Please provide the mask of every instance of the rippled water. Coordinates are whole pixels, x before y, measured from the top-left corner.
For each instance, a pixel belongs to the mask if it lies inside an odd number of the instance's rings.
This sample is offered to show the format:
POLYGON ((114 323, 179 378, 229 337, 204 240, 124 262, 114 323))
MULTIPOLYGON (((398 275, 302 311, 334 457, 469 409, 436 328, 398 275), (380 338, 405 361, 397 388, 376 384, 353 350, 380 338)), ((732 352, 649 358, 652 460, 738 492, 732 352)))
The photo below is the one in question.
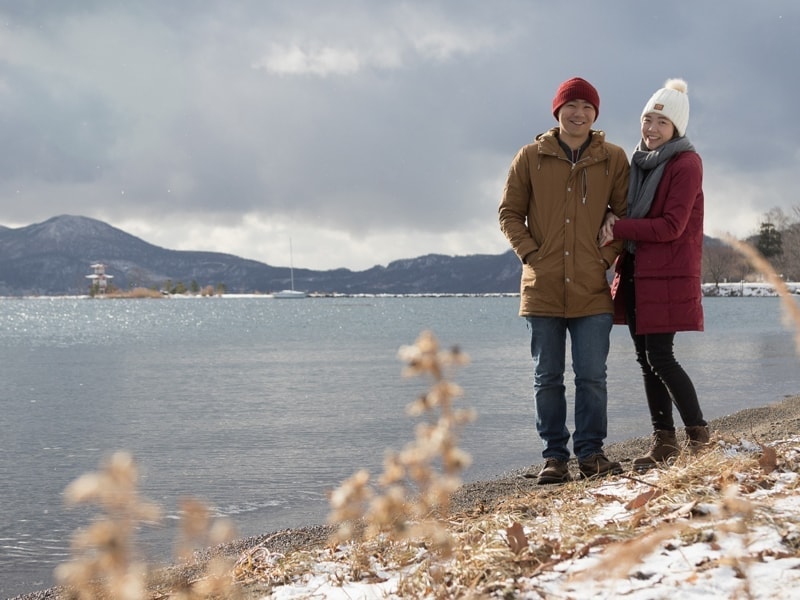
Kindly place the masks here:
MULTIPOLYGON (((140 544, 151 561, 167 561, 171 555, 179 497, 190 495, 207 501, 218 515, 231 517, 241 537, 324 522, 328 509, 325 493, 361 467, 380 473, 385 448, 400 449, 413 438, 413 422, 404 415, 404 406, 427 387, 424 381, 401 378, 398 346, 412 343, 423 329, 431 329, 444 346, 459 345, 473 362, 454 375, 465 390, 464 403, 476 409, 480 418, 463 433, 462 444, 475 460, 464 479, 483 479, 539 461, 541 448, 535 433, 528 334, 514 298, 348 298, 283 301, 264 298, 222 298, 143 300, 93 300, 82 298, 0 299, 0 375, 2 379, 2 433, 0 445, 0 597, 52 586, 52 568, 67 558, 70 534, 90 521, 91 510, 65 508, 60 497, 67 484, 119 449, 131 450, 141 470, 141 494, 161 505, 167 516, 160 527, 141 529, 140 544)), ((714 418, 800 392, 792 333, 781 327, 779 301, 772 298, 706 298, 706 333, 678 334, 677 354, 694 378, 707 418, 714 418)), ((609 442, 649 433, 648 417, 627 331, 615 326, 609 363, 609 442)))

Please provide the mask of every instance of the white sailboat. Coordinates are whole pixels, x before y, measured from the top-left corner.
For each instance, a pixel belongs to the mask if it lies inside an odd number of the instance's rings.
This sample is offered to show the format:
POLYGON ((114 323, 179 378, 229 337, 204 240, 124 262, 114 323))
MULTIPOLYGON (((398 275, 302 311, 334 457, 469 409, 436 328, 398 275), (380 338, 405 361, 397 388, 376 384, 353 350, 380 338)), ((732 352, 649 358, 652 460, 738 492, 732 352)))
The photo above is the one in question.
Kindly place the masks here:
POLYGON ((307 296, 306 292, 300 291, 294 289, 293 262, 292 244, 291 239, 289 240, 290 246, 290 267, 291 289, 286 289, 272 294, 273 298, 288 299, 293 299, 306 298, 307 296))

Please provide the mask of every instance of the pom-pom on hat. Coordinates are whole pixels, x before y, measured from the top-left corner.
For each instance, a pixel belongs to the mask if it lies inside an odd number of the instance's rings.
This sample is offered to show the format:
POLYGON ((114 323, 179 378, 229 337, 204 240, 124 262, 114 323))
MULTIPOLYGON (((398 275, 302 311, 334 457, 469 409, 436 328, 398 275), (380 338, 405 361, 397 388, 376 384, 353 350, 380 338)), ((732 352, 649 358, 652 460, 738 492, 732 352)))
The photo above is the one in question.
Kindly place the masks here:
POLYGON ((586 100, 594 106, 596 112, 595 121, 599 113, 600 100, 597 90, 587 81, 579 77, 575 77, 561 83, 552 101, 552 109, 553 115, 558 121, 558 113, 561 107, 568 102, 579 99, 586 100))
POLYGON ((668 79, 664 86, 653 94, 646 104, 642 113, 641 118, 650 113, 660 114, 670 119, 677 131, 679 136, 685 136, 689 118, 688 84, 682 79, 668 79))

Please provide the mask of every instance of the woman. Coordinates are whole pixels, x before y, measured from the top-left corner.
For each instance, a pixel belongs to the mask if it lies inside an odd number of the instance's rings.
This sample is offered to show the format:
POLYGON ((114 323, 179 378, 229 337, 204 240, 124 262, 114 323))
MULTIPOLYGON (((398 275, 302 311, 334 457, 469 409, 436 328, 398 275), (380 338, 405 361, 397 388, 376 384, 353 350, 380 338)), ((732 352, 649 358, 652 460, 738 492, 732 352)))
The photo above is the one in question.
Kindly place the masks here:
POLYGON ((691 451, 697 451, 709 442, 709 432, 692 381, 673 355, 673 341, 677 331, 703 331, 701 281, 704 199, 702 188, 702 161, 685 134, 689 115, 689 105, 686 81, 672 78, 648 100, 641 115, 641 141, 632 155, 627 218, 619 220, 610 212, 601 234, 601 243, 606 244, 615 239, 626 240, 624 250, 617 262, 612 290, 615 310, 615 323, 628 325, 635 349, 637 361, 642 368, 645 392, 654 432, 650 452, 632 461, 634 469, 644 471, 674 458, 679 452, 672 410, 673 402, 684 424, 691 451))

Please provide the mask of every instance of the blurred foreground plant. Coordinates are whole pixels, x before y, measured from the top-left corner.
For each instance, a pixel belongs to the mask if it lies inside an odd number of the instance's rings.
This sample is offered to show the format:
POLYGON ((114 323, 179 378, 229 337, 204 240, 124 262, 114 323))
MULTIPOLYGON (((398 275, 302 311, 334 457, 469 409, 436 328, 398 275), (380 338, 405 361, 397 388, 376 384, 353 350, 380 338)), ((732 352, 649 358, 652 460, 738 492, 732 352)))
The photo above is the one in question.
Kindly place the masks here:
POLYGON ((775 289, 781 300, 783 311, 784 322, 787 327, 794 328, 796 353, 800 356, 800 308, 783 280, 764 256, 751 245, 737 240, 731 236, 725 236, 725 241, 744 256, 751 264, 775 289))
POLYGON ((100 472, 85 474, 70 484, 65 491, 65 500, 70 504, 97 504, 104 514, 86 529, 80 530, 73 536, 72 551, 78 556, 71 561, 58 566, 55 573, 58 582, 70 587, 76 598, 95 598, 104 593, 123 600, 144 598, 147 567, 134 556, 133 543, 135 529, 140 521, 154 523, 160 518, 160 511, 158 507, 140 498, 137 492, 138 471, 131 456, 126 453, 120 452, 113 455, 100 472))
POLYGON ((423 538, 435 549, 445 554, 450 551, 452 540, 445 523, 441 519, 448 511, 451 494, 461 485, 460 472, 470 464, 470 456, 457 447, 457 430, 475 418, 474 411, 454 408, 454 400, 463 394, 462 389, 448 378, 452 369, 468 363, 468 357, 457 348, 442 350, 433 334, 425 330, 412 346, 401 346, 398 357, 406 363, 403 375, 427 377, 431 380, 430 389, 407 407, 409 416, 428 418, 417 425, 415 439, 400 452, 388 451, 384 461, 384 471, 377 481, 377 487, 370 486, 370 475, 365 469, 356 473, 330 494, 332 512, 328 521, 339 526, 332 541, 342 542, 361 537, 371 538, 383 533, 393 540, 423 538))
MULTIPOLYGON (((69 485, 64 493, 67 504, 95 504, 103 512, 89 527, 75 533, 72 542, 73 560, 57 566, 55 574, 58 583, 66 587, 66 597, 87 600, 99 598, 112 598, 116 600, 140 600, 149 597, 147 590, 150 573, 146 564, 136 555, 134 539, 137 527, 142 523, 156 524, 162 515, 159 507, 141 497, 137 491, 138 471, 131 455, 126 452, 116 452, 102 467, 100 471, 83 475, 69 485)), ((194 500, 183 500, 179 550, 181 559, 188 559, 193 544, 210 545, 232 540, 232 528, 224 521, 212 524, 206 506, 194 500)), ((209 562, 205 575, 194 581, 173 581, 166 597, 191 600, 215 596, 232 597, 233 591, 229 563, 216 559, 209 562)))

